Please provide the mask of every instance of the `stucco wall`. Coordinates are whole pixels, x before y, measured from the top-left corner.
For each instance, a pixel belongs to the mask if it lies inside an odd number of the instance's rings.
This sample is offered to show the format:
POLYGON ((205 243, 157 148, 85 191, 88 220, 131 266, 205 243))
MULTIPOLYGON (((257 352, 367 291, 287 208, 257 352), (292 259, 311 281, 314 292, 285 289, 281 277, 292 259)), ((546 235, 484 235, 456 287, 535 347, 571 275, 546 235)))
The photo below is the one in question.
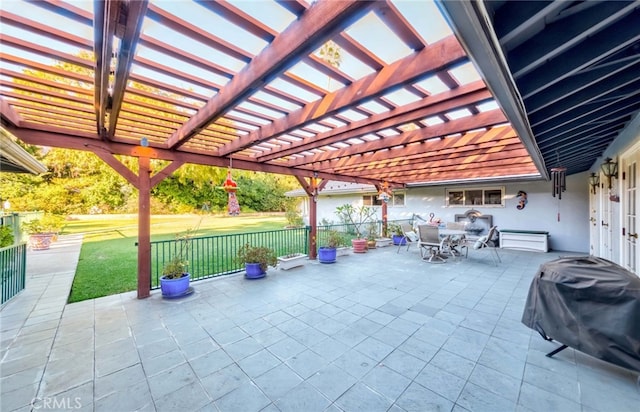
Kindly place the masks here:
MULTIPOLYGON (((545 230, 550 233, 549 246, 554 251, 589 253, 589 192, 587 180, 588 172, 567 177, 567 191, 562 194, 562 201, 551 195, 551 182, 510 183, 505 185, 505 207, 476 207, 481 213, 493 215, 493 222, 500 229, 545 230), (516 195, 521 190, 528 193, 528 203, 524 209, 518 211, 516 195)), ((388 220, 410 218, 415 212, 427 220, 432 212, 444 222, 455 220, 455 214, 462 214, 471 207, 445 207, 445 187, 425 187, 407 189, 405 207, 388 206, 388 220)), ((336 207, 346 203, 361 204, 362 193, 352 195, 344 195, 318 196, 318 223, 322 219, 337 222, 337 218, 334 212, 336 207)), ((462 188, 475 186, 458 186, 462 188)))

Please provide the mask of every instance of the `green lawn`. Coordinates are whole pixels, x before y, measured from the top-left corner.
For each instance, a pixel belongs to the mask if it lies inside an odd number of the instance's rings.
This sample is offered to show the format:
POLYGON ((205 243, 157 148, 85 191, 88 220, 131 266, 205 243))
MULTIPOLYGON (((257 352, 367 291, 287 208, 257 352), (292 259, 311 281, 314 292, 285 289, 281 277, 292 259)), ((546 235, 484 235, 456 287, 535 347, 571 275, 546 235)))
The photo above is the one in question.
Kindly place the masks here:
MULTIPOLYGON (((105 215, 80 217, 68 222, 62 234, 84 233, 84 239, 76 273, 68 302, 75 302, 137 289, 137 216, 113 216, 105 215)), ((198 229, 194 236, 205 236, 252 232, 280 229, 286 224, 283 215, 243 215, 234 217, 209 215, 164 215, 151 217, 151 233, 153 241, 174 239, 176 234, 189 229, 198 229)))

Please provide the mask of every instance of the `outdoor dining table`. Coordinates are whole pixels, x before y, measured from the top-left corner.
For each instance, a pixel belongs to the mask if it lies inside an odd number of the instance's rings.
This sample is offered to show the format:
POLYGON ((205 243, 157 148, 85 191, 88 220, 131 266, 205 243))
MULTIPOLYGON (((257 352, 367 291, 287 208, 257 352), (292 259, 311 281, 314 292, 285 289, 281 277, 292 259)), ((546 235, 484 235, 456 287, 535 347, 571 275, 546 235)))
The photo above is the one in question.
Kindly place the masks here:
POLYGON ((456 229, 450 229, 442 228, 438 230, 439 237, 443 240, 443 244, 447 244, 450 250, 453 255, 461 255, 461 252, 454 247, 456 246, 451 244, 453 237, 458 236, 463 236, 467 234, 466 230, 456 229))

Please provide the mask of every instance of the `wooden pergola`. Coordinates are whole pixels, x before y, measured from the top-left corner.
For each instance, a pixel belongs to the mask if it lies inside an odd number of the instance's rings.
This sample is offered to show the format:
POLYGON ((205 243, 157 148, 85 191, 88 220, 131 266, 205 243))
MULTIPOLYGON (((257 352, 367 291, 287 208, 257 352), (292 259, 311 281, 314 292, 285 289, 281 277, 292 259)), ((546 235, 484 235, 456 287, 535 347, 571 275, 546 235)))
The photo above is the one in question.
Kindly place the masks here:
MULTIPOLYGON (((251 2, 199 1, 192 4, 180 2, 184 11, 168 8, 169 3, 140 1, 96 1, 87 9, 68 2, 46 0, 27 4, 42 11, 39 15, 2 9, 2 69, 0 101, 3 128, 28 144, 92 151, 139 190, 138 298, 149 297, 150 255, 150 189, 185 163, 227 167, 232 159, 234 168, 295 176, 311 199, 330 180, 372 184, 379 188, 548 178, 544 162, 530 138, 517 133, 451 29, 430 37, 428 24, 447 26, 441 13, 430 3, 379 1, 303 1, 259 2, 265 10, 250 10, 251 2), (333 64, 318 52, 329 40, 339 48, 344 64, 333 64), (116 155, 137 156, 139 169, 136 174, 121 163, 116 155), (367 29, 371 35, 384 31, 384 49, 367 44, 367 29), (152 170, 152 158, 171 162, 161 170, 152 170), (12 30, 30 34, 18 37, 12 30), (260 16, 280 16, 280 21, 260 16)), ((315 203, 311 201, 311 226, 315 229, 315 203)))

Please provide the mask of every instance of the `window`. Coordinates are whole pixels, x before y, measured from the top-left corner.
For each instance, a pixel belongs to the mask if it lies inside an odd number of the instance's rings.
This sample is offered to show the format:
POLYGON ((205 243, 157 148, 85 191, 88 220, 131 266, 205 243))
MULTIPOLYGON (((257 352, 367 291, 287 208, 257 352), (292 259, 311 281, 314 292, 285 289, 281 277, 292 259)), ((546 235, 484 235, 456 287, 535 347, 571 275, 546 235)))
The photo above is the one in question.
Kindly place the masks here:
POLYGON ((382 204, 382 200, 378 200, 376 195, 366 195, 364 196, 363 197, 363 205, 366 206, 381 206, 382 204))
POLYGON ((403 193, 394 193, 392 199, 392 203, 390 203, 394 206, 404 206, 405 204, 405 194, 403 193))
MULTIPOLYGON (((405 193, 394 193, 391 197, 388 202, 388 206, 405 206, 405 193)), ((382 206, 383 201, 378 199, 376 195, 364 195, 363 198, 363 206, 382 206)))
POLYGON ((504 187, 500 188, 484 188, 462 189, 446 189, 446 198, 447 206, 504 206, 504 187))

